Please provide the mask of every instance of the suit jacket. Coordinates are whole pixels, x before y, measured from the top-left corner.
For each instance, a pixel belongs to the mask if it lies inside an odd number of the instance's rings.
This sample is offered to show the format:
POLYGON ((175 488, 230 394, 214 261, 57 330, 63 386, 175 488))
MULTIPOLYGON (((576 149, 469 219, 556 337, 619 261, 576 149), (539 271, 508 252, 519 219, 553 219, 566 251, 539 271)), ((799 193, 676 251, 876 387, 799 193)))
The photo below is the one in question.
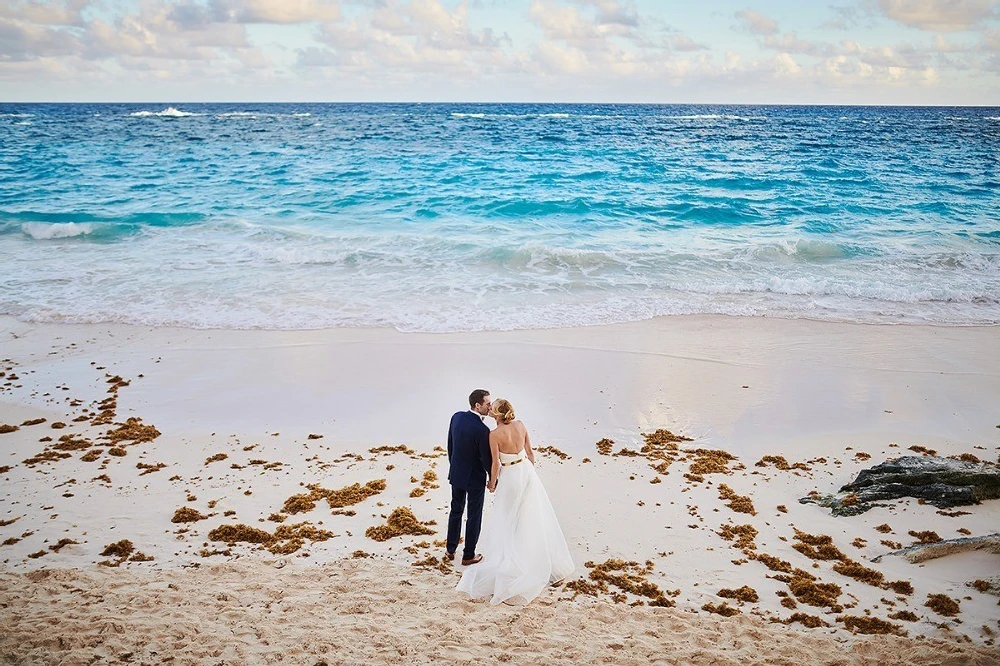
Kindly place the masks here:
POLYGON ((482 420, 479 415, 471 411, 461 411, 454 414, 451 420, 448 434, 447 449, 449 461, 449 473, 448 478, 451 485, 466 490, 485 487, 492 464, 492 458, 489 442, 489 428, 482 420))

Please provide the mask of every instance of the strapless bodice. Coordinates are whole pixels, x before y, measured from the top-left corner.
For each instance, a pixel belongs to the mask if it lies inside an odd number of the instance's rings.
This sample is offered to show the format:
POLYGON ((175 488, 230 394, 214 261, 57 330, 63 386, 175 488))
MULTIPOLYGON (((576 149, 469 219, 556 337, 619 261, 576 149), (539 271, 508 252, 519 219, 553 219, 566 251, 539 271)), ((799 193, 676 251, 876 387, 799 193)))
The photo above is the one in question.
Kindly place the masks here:
POLYGON ((508 466, 526 458, 525 452, 522 448, 520 452, 513 454, 503 452, 499 452, 501 466, 508 466))

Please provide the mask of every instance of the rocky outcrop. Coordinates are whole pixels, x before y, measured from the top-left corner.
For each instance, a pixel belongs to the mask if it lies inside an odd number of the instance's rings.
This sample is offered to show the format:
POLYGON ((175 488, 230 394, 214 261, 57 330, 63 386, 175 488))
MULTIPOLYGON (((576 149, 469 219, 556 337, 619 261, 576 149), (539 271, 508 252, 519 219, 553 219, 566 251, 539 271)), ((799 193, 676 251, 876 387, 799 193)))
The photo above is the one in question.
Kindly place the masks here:
POLYGON ((856 515, 865 512, 874 506, 876 501, 913 497, 939 508, 977 504, 984 500, 1000 498, 1000 468, 990 463, 975 462, 930 456, 903 456, 862 471, 854 481, 842 487, 838 493, 824 496, 816 493, 801 499, 801 503, 814 503, 830 508, 835 515, 856 515))
POLYGON ((892 556, 899 556, 915 564, 957 553, 981 550, 1000 555, 1000 532, 983 536, 958 538, 925 544, 919 544, 898 550, 873 558, 872 562, 879 562, 883 557, 892 556))

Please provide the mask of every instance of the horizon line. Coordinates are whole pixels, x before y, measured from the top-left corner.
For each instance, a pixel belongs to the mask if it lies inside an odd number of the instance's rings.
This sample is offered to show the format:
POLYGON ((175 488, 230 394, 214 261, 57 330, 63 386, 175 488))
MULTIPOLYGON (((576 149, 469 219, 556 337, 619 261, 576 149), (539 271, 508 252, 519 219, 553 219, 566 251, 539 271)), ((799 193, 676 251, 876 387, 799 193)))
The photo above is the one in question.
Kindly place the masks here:
POLYGON ((242 99, 244 100, 205 100, 201 101, 189 100, 180 101, 150 100, 117 100, 95 101, 71 100, 14 101, 0 100, 0 104, 162 104, 170 105, 187 104, 296 104, 351 105, 367 104, 400 105, 500 105, 504 104, 517 105, 599 105, 638 106, 778 106, 790 107, 799 106, 822 107, 889 107, 912 108, 1000 108, 1000 104, 939 104, 927 103, 915 104, 893 103, 832 103, 810 102, 634 102, 608 101, 429 101, 425 100, 403 101, 368 100, 312 101, 298 100, 270 101, 242 99))

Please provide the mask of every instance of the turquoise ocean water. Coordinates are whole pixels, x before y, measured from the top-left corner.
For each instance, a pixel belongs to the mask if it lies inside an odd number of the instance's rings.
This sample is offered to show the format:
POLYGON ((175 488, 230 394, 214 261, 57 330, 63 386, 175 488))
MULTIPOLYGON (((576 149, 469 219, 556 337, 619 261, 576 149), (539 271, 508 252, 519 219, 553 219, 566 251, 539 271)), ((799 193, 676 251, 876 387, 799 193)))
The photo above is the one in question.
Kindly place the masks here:
POLYGON ((671 314, 708 313, 880 323, 1000 324, 1000 108, 967 108, 465 104, 175 104, 0 104, 0 312, 27 321, 130 323, 213 328, 298 328, 385 326, 405 331, 501 330, 611 323, 671 314))

